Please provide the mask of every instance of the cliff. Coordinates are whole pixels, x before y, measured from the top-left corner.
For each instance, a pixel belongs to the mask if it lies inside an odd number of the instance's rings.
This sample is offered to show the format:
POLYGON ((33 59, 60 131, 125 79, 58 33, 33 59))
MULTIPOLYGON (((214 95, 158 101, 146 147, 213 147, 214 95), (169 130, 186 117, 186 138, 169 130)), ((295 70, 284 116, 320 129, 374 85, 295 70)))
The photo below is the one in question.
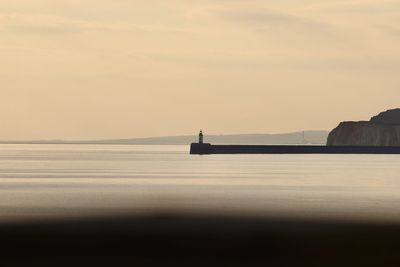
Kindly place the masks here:
POLYGON ((330 133, 328 137, 327 144, 329 146, 400 146, 400 109, 394 109, 383 112, 376 116, 372 117, 370 121, 350 122, 343 122, 330 133))

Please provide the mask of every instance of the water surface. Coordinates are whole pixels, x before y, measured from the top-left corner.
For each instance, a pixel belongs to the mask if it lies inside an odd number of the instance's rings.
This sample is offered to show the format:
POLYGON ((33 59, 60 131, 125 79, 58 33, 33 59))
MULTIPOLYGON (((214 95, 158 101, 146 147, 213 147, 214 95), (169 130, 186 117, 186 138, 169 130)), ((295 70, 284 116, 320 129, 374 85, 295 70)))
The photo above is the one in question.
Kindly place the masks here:
POLYGON ((76 145, 0 145, 0 221, 45 217, 66 217, 145 213, 162 211, 212 213, 222 214, 229 213, 263 216, 289 216, 319 218, 390 220, 400 221, 400 155, 224 155, 192 156, 188 154, 189 146, 76 145))

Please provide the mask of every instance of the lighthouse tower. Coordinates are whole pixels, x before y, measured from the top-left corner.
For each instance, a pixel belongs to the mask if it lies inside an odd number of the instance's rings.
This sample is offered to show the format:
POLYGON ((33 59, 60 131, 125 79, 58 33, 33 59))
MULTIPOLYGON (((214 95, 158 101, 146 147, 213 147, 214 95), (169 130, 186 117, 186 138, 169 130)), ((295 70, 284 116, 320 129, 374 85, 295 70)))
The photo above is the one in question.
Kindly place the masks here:
POLYGON ((201 130, 199 134, 199 144, 203 144, 204 139, 202 138, 204 138, 202 130, 201 130))

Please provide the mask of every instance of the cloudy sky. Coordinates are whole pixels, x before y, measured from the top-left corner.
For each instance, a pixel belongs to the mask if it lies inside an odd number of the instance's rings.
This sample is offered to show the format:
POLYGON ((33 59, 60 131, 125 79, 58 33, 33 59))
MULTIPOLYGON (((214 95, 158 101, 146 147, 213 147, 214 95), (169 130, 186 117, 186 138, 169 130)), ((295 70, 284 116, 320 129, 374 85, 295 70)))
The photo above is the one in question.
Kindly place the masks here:
POLYGON ((272 133, 302 130, 330 130, 343 120, 361 120, 387 109, 400 106, 400 1, 372 0, 153 0, 2 0, 0 7, 0 91, 0 139, 90 139, 121 138, 187 134, 196 133, 201 127, 208 133, 272 133))

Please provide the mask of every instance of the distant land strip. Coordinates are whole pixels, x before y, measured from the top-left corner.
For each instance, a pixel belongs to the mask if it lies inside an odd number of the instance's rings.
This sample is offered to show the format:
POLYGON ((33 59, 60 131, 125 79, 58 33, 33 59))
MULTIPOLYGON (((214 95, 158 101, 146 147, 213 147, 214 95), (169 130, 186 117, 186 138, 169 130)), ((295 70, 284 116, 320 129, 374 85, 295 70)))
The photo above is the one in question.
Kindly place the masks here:
MULTIPOLYGON (((220 135, 205 135, 205 142, 216 144, 256 145, 283 144, 281 145, 292 144, 325 144, 329 133, 328 131, 306 131, 304 132, 297 132, 277 134, 242 134, 220 135)), ((17 141, 0 141, 0 144, 88 144, 131 145, 187 145, 198 141, 198 135, 186 135, 182 136, 169 136, 145 138, 121 139, 99 140, 39 140, 17 141)))

